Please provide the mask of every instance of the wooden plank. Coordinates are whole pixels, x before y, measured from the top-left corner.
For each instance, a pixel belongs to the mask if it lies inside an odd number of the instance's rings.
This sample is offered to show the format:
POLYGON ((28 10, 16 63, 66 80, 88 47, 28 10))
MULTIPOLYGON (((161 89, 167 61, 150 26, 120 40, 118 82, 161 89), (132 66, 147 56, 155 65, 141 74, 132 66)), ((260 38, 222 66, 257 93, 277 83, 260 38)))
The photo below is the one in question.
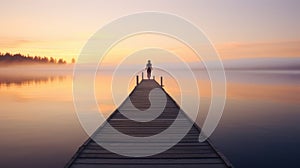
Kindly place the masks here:
MULTIPOLYGON (((192 143, 185 143, 181 142, 177 143, 174 147, 182 146, 186 147, 190 146, 194 147, 201 146, 210 146, 209 143, 207 143, 206 141, 204 142, 198 143, 200 142, 192 143)), ((136 145, 137 146, 143 146, 146 144, 144 143, 136 143, 138 142, 130 143, 124 143, 126 142, 118 143, 113 143, 109 142, 106 144, 104 145, 118 146, 122 145, 123 146, 127 145, 128 146, 136 145)), ((167 146, 171 143, 153 143, 147 142, 148 145, 155 146, 167 146)), ((84 146, 99 146, 96 142, 92 141, 90 142, 86 145, 84 146)))
POLYGON ((180 164, 176 164, 160 165, 154 165, 138 164, 133 165, 115 164, 100 164, 102 165, 96 164, 81 164, 73 163, 75 164, 71 166, 74 168, 100 168, 98 167, 105 168, 143 168, 152 168, 155 166, 155 168, 193 168, 226 168, 227 166, 223 164, 185 164, 184 165, 180 164))
MULTIPOLYGON (((205 152, 201 153, 171 153, 154 155, 151 157, 150 158, 162 160, 165 159, 192 159, 190 158, 197 159, 216 158, 220 158, 219 157, 215 152, 210 152, 204 153, 205 152)), ((123 157, 117 154, 111 153, 82 153, 77 157, 80 158, 84 158, 89 159, 87 158, 100 159, 107 159, 111 158, 116 159, 114 158, 122 159, 123 157)), ((140 151, 138 152, 134 151, 130 151, 131 154, 148 154, 145 152, 140 151)), ((131 158, 133 160, 137 160, 139 159, 135 159, 131 158)), ((152 151, 147 151, 150 152, 154 152, 152 151)), ((146 158, 145 156, 144 158, 146 158)))
MULTIPOLYGON (((177 158, 178 156, 178 154, 187 155, 187 153, 190 158, 190 154, 195 154, 195 155, 191 157, 195 157, 202 156, 198 154, 215 154, 215 150, 214 152, 211 148, 204 149, 204 147, 200 149, 187 150, 185 149, 171 149, 157 155, 152 156, 151 158, 156 157, 157 157, 161 158, 162 156, 167 157, 169 157, 169 153, 171 155, 176 154, 177 158)), ((104 154, 108 154, 112 154, 113 153, 104 149, 98 148, 85 148, 87 149, 83 150, 81 154, 103 154, 103 155, 100 156, 104 156, 104 154)), ((131 150, 135 153, 144 154, 148 152, 150 151, 148 150, 142 150, 126 148, 119 149, 118 147, 118 150, 131 150)))
MULTIPOLYGON (((183 146, 173 147, 169 149, 166 151, 164 152, 169 153, 174 151, 183 152, 190 152, 194 153, 203 151, 212 150, 212 148, 208 145, 204 146, 200 146, 192 147, 183 146)), ((142 147, 144 146, 130 146, 126 147, 122 146, 108 146, 110 147, 109 149, 127 150, 144 151, 146 150, 142 147)), ((88 146, 84 149, 91 151, 92 150, 99 150, 99 151, 103 150, 107 151, 107 150, 99 146, 88 146)), ((156 149, 158 149, 162 147, 160 146, 154 146, 151 148, 156 149)))
MULTIPOLYGON (((209 164, 207 163, 213 164, 217 164, 222 163, 222 160, 217 158, 213 158, 197 159, 132 159, 128 158, 130 159, 118 159, 118 164, 124 165, 128 164, 133 165, 137 164, 154 165, 158 165, 179 164, 209 164)), ((75 163, 102 164, 112 164, 117 161, 115 160, 117 159, 105 159, 89 158, 91 159, 83 158, 79 158, 75 163)))

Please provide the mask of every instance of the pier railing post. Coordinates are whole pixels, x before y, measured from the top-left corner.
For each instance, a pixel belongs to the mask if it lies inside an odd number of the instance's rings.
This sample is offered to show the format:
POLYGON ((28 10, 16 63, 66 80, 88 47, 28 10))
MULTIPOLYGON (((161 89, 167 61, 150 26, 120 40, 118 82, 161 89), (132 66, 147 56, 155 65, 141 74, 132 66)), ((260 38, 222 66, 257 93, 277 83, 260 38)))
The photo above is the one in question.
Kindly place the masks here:
POLYGON ((140 84, 139 83, 139 76, 137 74, 136 79, 136 85, 140 84))
POLYGON ((153 80, 155 80, 155 76, 153 76, 153 80))
POLYGON ((142 72, 142 81, 144 78, 144 72, 142 72))
POLYGON ((163 77, 161 75, 160 80, 160 84, 162 88, 163 86, 163 77))

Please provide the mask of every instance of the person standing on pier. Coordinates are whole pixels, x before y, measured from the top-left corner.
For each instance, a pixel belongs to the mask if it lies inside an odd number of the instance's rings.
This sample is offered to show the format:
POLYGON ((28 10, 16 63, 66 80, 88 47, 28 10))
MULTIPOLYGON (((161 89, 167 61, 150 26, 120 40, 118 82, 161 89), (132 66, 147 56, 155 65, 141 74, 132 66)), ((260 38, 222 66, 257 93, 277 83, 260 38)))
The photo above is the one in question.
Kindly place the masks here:
POLYGON ((151 60, 148 60, 148 64, 147 62, 146 67, 145 69, 147 70, 147 78, 150 79, 151 75, 152 67, 151 60))

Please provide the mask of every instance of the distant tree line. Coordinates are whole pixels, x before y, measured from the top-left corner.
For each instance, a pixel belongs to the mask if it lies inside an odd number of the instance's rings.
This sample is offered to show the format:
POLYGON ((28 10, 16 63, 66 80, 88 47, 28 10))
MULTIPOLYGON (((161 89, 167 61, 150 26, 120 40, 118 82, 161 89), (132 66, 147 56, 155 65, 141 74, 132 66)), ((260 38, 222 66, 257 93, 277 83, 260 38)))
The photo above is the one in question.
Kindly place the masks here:
POLYGON ((48 58, 49 57, 31 56, 27 55, 27 56, 20 54, 14 54, 6 53, 4 54, 0 53, 0 64, 3 63, 12 64, 16 63, 17 64, 37 63, 42 64, 66 64, 66 61, 62 59, 63 58, 57 59, 52 57, 48 58))

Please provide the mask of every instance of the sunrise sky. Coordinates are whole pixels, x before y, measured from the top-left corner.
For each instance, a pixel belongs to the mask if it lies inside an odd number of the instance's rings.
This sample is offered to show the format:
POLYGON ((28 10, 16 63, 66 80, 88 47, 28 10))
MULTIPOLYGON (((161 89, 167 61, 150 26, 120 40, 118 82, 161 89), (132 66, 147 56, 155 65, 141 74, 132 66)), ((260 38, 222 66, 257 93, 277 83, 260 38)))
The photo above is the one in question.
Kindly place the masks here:
POLYGON ((210 1, 204 0, 187 0, 183 1, 175 0, 126 0, 95 1, 61 0, 42 1, 38 0, 2 0, 0 14, 1 25, 0 34, 0 52, 4 53, 6 52, 45 56, 58 58, 62 57, 69 62, 72 58, 76 58, 79 54, 86 41, 102 26, 117 18, 134 13, 146 11, 154 11, 171 13, 181 16, 201 28, 215 46, 222 59, 254 58, 269 57, 275 58, 282 57, 286 58, 293 57, 300 57, 300 24, 299 20, 300 12, 300 0, 294 0, 214 0, 210 1))

